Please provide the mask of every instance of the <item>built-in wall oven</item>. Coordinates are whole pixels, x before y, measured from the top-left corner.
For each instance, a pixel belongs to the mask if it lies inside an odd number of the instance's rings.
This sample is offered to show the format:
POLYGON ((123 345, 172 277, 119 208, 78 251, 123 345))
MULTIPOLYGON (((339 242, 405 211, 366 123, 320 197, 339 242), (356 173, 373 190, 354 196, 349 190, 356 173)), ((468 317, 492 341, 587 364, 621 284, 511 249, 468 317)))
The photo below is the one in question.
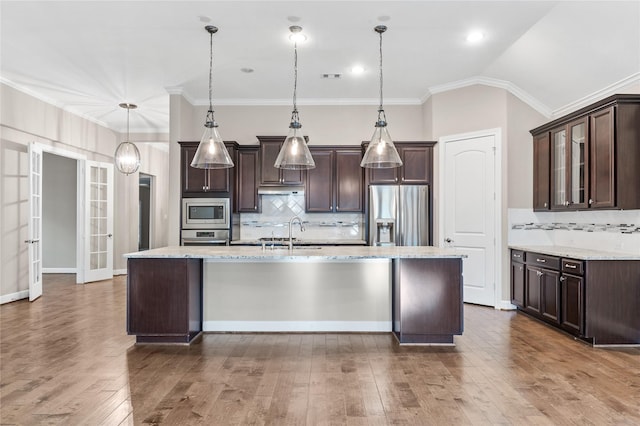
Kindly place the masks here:
POLYGON ((197 246, 228 245, 231 231, 230 227, 231 221, 230 202, 229 198, 184 198, 182 201, 181 245, 188 246, 197 246))
POLYGON ((207 230, 183 229, 181 232, 181 245, 186 246, 198 246, 229 245, 229 230, 207 230))

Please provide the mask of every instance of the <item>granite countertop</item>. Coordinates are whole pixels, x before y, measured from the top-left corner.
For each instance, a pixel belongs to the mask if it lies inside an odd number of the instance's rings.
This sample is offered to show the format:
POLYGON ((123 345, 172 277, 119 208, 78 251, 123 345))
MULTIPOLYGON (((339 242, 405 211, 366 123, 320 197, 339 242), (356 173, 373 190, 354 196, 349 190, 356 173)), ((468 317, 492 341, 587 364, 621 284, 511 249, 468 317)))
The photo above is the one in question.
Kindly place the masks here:
POLYGON ((562 246, 510 245, 509 247, 513 249, 544 254, 581 260, 640 260, 640 247, 637 253, 624 253, 586 249, 562 246))
MULTIPOLYGON (((298 239, 294 239, 294 245, 367 245, 366 240, 344 239, 325 239, 321 240, 317 239, 298 239)), ((246 245, 250 246, 254 245, 261 246, 263 242, 267 245, 271 245, 271 241, 264 241, 255 239, 251 240, 248 239, 244 240, 234 240, 230 241, 230 245, 246 245)), ((275 240, 275 245, 287 245, 288 241, 275 240)))
POLYGON ((295 260, 314 259, 337 260, 414 258, 462 258, 467 256, 458 251, 430 246, 397 246, 383 247, 361 246, 297 246, 291 251, 287 248, 263 249, 257 246, 170 246, 144 251, 125 254, 125 258, 195 258, 225 260, 295 260))

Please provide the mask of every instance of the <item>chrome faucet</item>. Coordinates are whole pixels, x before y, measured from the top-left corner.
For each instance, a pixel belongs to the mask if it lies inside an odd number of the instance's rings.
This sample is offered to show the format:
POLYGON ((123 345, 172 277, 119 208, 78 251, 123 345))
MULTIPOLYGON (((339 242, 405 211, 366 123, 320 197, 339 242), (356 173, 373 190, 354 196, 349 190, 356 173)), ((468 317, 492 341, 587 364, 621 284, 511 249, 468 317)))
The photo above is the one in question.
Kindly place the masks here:
POLYGON ((289 250, 293 250, 292 231, 292 227, 293 223, 297 221, 299 223, 301 232, 304 232, 305 230, 302 220, 297 216, 295 216, 290 219, 289 224, 289 250))

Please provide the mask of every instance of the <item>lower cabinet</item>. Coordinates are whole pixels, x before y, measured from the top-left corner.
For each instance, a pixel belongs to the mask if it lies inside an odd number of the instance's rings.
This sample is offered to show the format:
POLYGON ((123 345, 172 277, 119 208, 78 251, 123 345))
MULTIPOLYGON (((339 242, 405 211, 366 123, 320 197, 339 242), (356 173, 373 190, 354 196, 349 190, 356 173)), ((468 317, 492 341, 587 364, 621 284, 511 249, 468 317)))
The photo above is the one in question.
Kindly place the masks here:
POLYGON ((136 343, 189 343, 202 332, 202 259, 130 258, 128 262, 127 291, 127 331, 129 335, 136 335, 136 343))
POLYGON ((640 281, 640 260, 622 258, 614 260, 608 259, 579 260, 520 250, 511 249, 511 301, 522 312, 595 345, 640 345, 640 293, 637 288, 640 281))

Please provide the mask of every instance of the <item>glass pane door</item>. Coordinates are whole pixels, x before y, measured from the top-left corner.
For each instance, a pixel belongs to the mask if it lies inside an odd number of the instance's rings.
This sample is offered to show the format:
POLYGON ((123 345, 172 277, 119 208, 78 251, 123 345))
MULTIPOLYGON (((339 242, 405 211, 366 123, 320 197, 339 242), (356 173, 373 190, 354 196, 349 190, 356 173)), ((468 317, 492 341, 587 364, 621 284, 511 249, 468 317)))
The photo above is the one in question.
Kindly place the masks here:
POLYGON ((565 206, 568 201, 566 190, 567 189, 566 158, 567 147, 566 144, 566 128, 552 133, 553 137, 552 141, 553 147, 553 159, 552 163, 553 169, 552 171, 553 175, 552 187, 553 193, 553 206, 565 206))
POLYGON ((588 162, 588 155, 586 139, 587 128, 586 121, 582 121, 577 123, 568 125, 571 136, 571 147, 570 168, 571 178, 570 182, 571 192, 570 204, 574 207, 587 206, 588 189, 587 186, 588 183, 586 173, 588 169, 587 160, 588 162))
POLYGON ((86 161, 86 203, 87 207, 86 228, 86 237, 85 280, 87 282, 111 278, 113 274, 113 237, 112 233, 113 223, 113 191, 112 187, 113 177, 113 168, 112 164, 86 161))
POLYGON ((29 300, 33 301, 42 295, 42 244, 41 240, 42 230, 42 172, 43 154, 42 147, 32 143, 29 146, 29 208, 28 239, 24 242, 29 244, 29 300))

